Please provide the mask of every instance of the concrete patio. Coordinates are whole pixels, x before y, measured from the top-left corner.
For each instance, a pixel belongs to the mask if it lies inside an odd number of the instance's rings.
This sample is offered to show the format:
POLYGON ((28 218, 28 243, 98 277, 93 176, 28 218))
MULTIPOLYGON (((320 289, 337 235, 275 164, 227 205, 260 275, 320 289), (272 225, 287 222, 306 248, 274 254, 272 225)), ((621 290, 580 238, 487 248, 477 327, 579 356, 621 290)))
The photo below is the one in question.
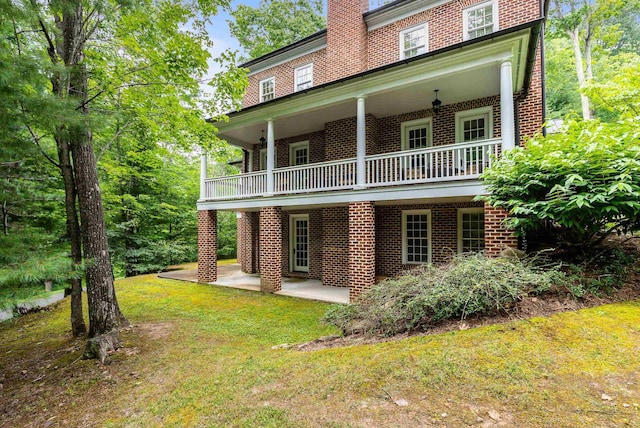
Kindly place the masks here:
MULTIPOLYGON (((292 278, 282 277, 282 289, 274 294, 333 303, 349 303, 349 288, 343 287, 338 287, 324 286, 321 281, 312 279, 292 278)), ((227 287, 255 291, 260 291, 260 278, 259 274, 248 274, 241 272, 239 264, 219 266, 218 280, 212 284, 227 287)), ((197 270, 181 270, 165 272, 158 274, 160 278, 197 282, 197 270)))

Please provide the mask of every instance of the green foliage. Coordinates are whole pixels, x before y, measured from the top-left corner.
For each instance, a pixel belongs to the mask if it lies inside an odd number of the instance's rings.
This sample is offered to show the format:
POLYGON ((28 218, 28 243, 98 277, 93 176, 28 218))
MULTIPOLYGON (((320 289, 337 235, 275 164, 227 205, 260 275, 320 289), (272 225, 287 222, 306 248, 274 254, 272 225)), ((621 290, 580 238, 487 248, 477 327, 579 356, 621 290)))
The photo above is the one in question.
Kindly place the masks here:
POLYGON ((319 0, 261 0, 259 6, 255 8, 247 5, 239 5, 232 13, 234 21, 229 21, 230 32, 237 39, 247 56, 247 60, 259 57, 279 48, 283 47, 325 28, 326 24, 323 13, 323 2, 319 0))
POLYGON ((61 242, 52 242, 48 235, 43 235, 41 229, 32 229, 6 235, 0 235, 0 284, 0 308, 14 305, 18 300, 43 293, 45 281, 52 281, 54 288, 60 286, 71 278, 82 275, 82 271, 74 268, 61 242))
POLYGON ((596 296, 602 293, 609 293, 616 289, 620 288, 629 273, 629 270, 635 261, 634 255, 616 247, 607 247, 601 251, 593 258, 580 264, 569 264, 568 279, 566 286, 569 292, 574 296, 579 298, 588 293, 596 296))
POLYGON ((573 54, 569 40, 562 38, 549 38, 545 43, 545 64, 546 96, 547 118, 562 118, 571 113, 576 113, 580 112, 580 103, 579 86, 575 76, 575 65, 573 61, 568 61, 567 58, 572 58, 573 54))
POLYGON ((395 279, 389 279, 378 284, 368 291, 357 303, 344 306, 340 305, 332 306, 323 319, 324 322, 335 326, 348 334, 360 332, 391 335, 407 331, 425 330, 442 320, 457 318, 464 319, 470 315, 503 311, 533 290, 564 281, 564 275, 554 267, 546 270, 536 268, 529 263, 516 260, 488 258, 480 254, 469 254, 456 257, 450 264, 437 267, 431 265, 414 270, 395 279))
POLYGON ((631 118, 640 116, 640 55, 633 53, 622 53, 617 55, 602 58, 600 62, 603 72, 596 81, 590 83, 584 91, 601 111, 606 111, 614 118, 631 118))
POLYGON ((599 243, 612 232, 623 233, 640 230, 640 131, 634 118, 619 122, 607 124, 596 121, 571 121, 564 132, 537 137, 528 141, 525 148, 508 151, 482 175, 491 195, 482 198, 494 206, 503 208, 511 212, 506 224, 520 234, 528 230, 555 228, 562 243, 575 250, 585 251, 599 243))

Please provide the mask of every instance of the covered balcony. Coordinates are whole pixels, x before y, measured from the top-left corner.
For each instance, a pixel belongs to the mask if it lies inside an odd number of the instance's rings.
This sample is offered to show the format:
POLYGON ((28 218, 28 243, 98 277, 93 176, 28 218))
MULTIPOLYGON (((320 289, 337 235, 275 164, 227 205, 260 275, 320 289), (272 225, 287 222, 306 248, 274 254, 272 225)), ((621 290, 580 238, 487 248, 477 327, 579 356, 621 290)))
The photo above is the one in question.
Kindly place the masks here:
POLYGON ((320 85, 252 106, 231 114, 229 122, 217 123, 219 137, 244 150, 244 169, 242 174, 226 177, 210 178, 206 171, 206 159, 202 160, 200 210, 223 210, 250 211, 273 205, 293 209, 314 205, 328 206, 359 201, 426 200, 444 198, 462 198, 466 200, 487 192, 479 177, 500 153, 515 147, 519 138, 515 118, 516 96, 526 91, 534 60, 539 22, 496 33, 336 81, 320 85), (405 131, 413 129, 417 121, 429 134, 417 145, 405 131), (302 140, 308 140, 302 164, 295 163, 292 151, 302 140), (482 132, 466 136, 468 127, 476 129, 482 120, 482 132), (442 101, 441 110, 431 106, 437 93, 442 101), (266 132, 265 144, 261 145, 258 140, 266 132))
MULTIPOLYGON (((463 180, 477 180, 485 168, 489 166, 494 158, 501 151, 501 139, 492 139, 414 150, 409 150, 365 156, 365 188, 396 186, 463 180)), ((273 169, 273 190, 270 195, 285 195, 358 189, 357 174, 357 158, 330 161, 273 169)), ((260 197, 267 194, 267 170, 224 177, 204 179, 203 199, 209 201, 231 200, 260 197)))

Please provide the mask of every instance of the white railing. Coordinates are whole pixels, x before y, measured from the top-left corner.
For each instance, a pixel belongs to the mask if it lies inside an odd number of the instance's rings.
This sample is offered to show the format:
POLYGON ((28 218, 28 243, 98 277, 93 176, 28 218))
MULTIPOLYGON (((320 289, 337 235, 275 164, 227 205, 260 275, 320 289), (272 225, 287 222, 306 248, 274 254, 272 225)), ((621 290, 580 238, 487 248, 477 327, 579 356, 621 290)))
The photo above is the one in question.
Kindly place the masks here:
MULTIPOLYGON (((365 157, 366 179, 366 187, 378 187, 457 180, 476 179, 491 163, 495 155, 499 154, 501 147, 501 139, 487 140, 381 154, 365 157)), ((356 185, 356 158, 347 159, 274 169, 274 194, 296 194, 351 189, 356 185)), ((266 171, 249 173, 205 180, 205 200, 223 200, 260 197, 266 193, 266 171)))
POLYGON ((501 141, 500 139, 488 140, 427 148, 423 149, 388 153, 366 157, 366 185, 370 187, 395 185, 478 178, 485 168, 489 166, 492 160, 492 155, 498 153, 501 141))
POLYGON ((261 196, 266 192, 266 170, 257 172, 217 178, 205 179, 205 191, 206 199, 233 199, 254 197, 261 196))
POLYGON ((307 192, 314 192, 335 190, 351 188, 355 185, 356 169, 356 158, 339 160, 281 168, 274 170, 274 193, 279 194, 287 194, 307 192))

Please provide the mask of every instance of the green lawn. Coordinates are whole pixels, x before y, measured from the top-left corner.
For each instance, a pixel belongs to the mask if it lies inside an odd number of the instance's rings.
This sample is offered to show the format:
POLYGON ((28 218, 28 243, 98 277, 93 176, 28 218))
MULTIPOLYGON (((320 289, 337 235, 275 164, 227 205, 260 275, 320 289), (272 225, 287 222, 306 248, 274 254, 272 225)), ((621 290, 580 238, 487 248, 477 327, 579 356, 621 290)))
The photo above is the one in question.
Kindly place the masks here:
POLYGON ((121 334, 124 347, 114 355, 112 365, 101 366, 95 361, 79 360, 84 342, 70 338, 68 301, 48 312, 34 314, 0 325, 0 426, 220 426, 258 427, 437 426, 515 426, 519 427, 640 426, 640 302, 636 301, 476 329, 375 344, 304 352, 288 349, 271 349, 274 345, 303 342, 336 332, 317 322, 327 308, 327 304, 212 286, 159 279, 153 275, 117 280, 118 297, 123 311, 135 327, 121 334), (408 406, 395 405, 397 399, 407 400, 408 406))

